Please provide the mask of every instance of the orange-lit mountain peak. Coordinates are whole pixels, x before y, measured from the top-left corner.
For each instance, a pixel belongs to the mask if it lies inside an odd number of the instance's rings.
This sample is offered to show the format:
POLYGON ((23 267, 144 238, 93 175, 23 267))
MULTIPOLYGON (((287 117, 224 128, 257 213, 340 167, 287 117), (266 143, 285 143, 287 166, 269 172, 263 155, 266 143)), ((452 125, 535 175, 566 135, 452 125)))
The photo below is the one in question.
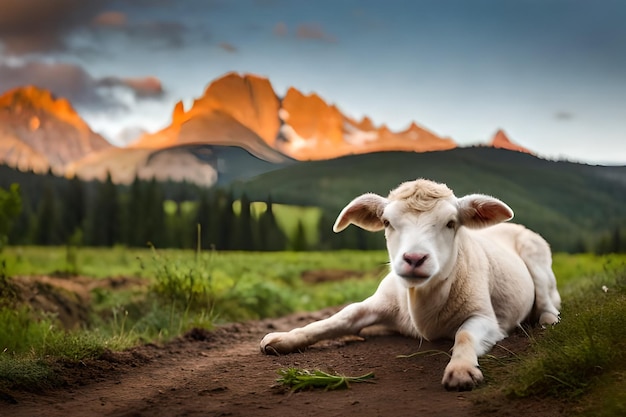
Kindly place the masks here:
POLYGON ((231 143, 256 149, 260 147, 259 138, 270 150, 280 152, 293 159, 304 160, 328 159, 350 154, 393 150, 419 152, 454 148, 456 144, 450 139, 442 139, 415 124, 411 124, 407 131, 393 133, 385 124, 379 128, 367 115, 358 121, 343 114, 337 105, 327 103, 321 96, 314 92, 306 94, 294 87, 289 87, 283 97, 279 98, 268 79, 257 75, 229 72, 211 83, 187 110, 181 101, 173 108, 171 125, 154 134, 147 134, 131 145, 132 147, 157 148, 168 147, 184 143, 231 143), (248 129, 244 135, 242 128, 248 129))
POLYGON ((18 113, 25 109, 30 110, 36 110, 53 112, 57 101, 50 91, 31 85, 22 87, 18 87, 8 91, 0 97, 0 106, 8 110, 11 110, 18 113))
POLYGON ((418 126, 416 122, 412 121, 408 127, 405 131, 405 132, 416 131, 422 130, 423 129, 419 126, 418 126))
POLYGON ((31 113, 36 117, 47 113, 82 130, 90 130, 87 125, 78 114, 67 99, 63 98, 57 98, 48 90, 31 85, 11 89, 0 97, 0 107, 18 114, 25 112, 31 113))
POLYGON ((233 93, 238 94, 243 90, 251 90, 272 88, 269 79, 256 75, 247 73, 229 72, 224 75, 216 79, 208 85, 203 94, 203 98, 219 96, 225 93, 233 93))
POLYGON ((526 148, 511 141, 503 130, 499 129, 494 135, 491 141, 490 146, 495 148, 511 150, 531 154, 533 154, 533 152, 526 148))
POLYGON ((392 133, 388 126, 387 125, 383 123, 379 128, 378 130, 381 135, 387 135, 392 133))
POLYGON ((174 124, 178 124, 183 122, 184 121, 185 111, 184 105, 182 101, 178 101, 175 106, 172 112, 172 123, 174 124))
POLYGON ((229 115, 240 123, 258 134, 267 144, 274 145, 280 123, 278 116, 278 112, 280 104, 269 79, 254 75, 230 72, 212 82, 205 91, 203 96, 194 102, 193 106, 187 113, 190 117, 196 114, 218 111, 229 115))
POLYGON ((376 128, 373 122, 368 116, 364 116, 360 122, 356 125, 362 130, 367 131, 375 130, 376 128))
POLYGON ((9 144, 0 151, 0 162, 24 170, 31 169, 39 172, 47 167, 58 173, 63 173, 66 165, 89 154, 112 146, 101 136, 93 132, 73 108, 67 99, 54 97, 50 91, 31 85, 11 90, 0 96, 0 140, 9 144))

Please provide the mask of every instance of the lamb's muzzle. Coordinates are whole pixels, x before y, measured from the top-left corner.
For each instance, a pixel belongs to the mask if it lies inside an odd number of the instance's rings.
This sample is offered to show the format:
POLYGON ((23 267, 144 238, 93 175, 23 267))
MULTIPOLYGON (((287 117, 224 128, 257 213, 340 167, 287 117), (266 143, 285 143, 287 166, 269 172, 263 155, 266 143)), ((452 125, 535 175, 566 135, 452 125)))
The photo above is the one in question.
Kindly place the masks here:
POLYGON ((427 278, 430 276, 428 273, 422 272, 421 266, 427 261, 428 254, 407 252, 403 254, 402 258, 404 262, 402 270, 399 274, 403 277, 408 278, 427 278))

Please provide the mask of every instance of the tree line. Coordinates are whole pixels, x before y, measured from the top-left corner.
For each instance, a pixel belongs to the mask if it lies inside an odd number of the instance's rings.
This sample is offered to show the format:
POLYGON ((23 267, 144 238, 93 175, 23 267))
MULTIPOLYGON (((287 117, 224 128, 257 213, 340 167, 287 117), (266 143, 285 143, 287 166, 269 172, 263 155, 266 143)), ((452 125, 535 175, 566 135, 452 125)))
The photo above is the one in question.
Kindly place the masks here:
MULTIPOLYGON (((323 212, 316 226, 318 239, 312 243, 307 234, 307 230, 301 220, 295 232, 289 235, 280 227, 273 209, 275 205, 270 194, 263 200, 265 209, 260 213, 253 211, 253 203, 245 193, 236 196, 231 189, 201 187, 188 183, 147 181, 136 179, 129 185, 115 185, 109 176, 104 182, 60 178, 51 174, 41 175, 16 171, 0 165, 0 249, 7 243, 14 245, 65 245, 146 247, 152 245, 158 248, 196 248, 198 244, 203 249, 265 251, 296 250, 381 249, 385 247, 383 233, 371 233, 352 226, 337 235, 331 230, 337 213, 323 212)), ((552 247, 556 251, 608 253, 626 253, 626 229, 616 226, 610 232, 586 237, 566 248, 552 247)))
POLYGON ((260 213, 253 211, 253 202, 244 194, 236 197, 230 189, 204 188, 190 183, 166 183, 136 179, 129 185, 115 185, 109 175, 104 182, 60 178, 50 174, 45 176, 5 171, 0 186, 14 191, 19 183, 20 209, 16 211, 14 202, 11 207, 15 218, 3 233, 11 245, 50 245, 146 247, 152 245, 158 248, 196 248, 199 244, 202 249, 259 251, 355 249, 380 249, 385 246, 381 235, 376 236, 353 227, 338 235, 332 232, 333 218, 324 214, 319 222, 318 243, 310 244, 304 225, 300 221, 295 232, 289 237, 280 227, 274 212, 274 203, 270 195, 264 201, 264 210, 260 213), (10 180, 20 180, 6 186, 10 180))

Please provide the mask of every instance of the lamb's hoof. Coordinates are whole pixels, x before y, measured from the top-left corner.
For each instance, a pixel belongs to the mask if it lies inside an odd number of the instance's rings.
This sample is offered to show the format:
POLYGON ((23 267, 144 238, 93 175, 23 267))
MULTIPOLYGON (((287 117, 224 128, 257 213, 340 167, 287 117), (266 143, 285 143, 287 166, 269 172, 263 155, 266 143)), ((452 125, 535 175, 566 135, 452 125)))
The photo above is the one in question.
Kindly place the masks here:
POLYGON ((444 376, 442 382, 446 390, 453 391, 468 391, 473 389, 483 381, 483 375, 478 366, 472 363, 458 360, 449 363, 444 372, 444 376))
POLYGON ((548 326, 554 325, 558 323, 559 319, 558 315, 556 315, 550 312, 543 312, 540 317, 539 322, 540 325, 544 328, 548 326))
POLYGON ((287 342, 288 336, 288 332, 274 332, 266 335, 262 340, 260 344, 260 349, 262 353, 269 355, 277 355, 289 353, 293 351, 290 344, 287 342))

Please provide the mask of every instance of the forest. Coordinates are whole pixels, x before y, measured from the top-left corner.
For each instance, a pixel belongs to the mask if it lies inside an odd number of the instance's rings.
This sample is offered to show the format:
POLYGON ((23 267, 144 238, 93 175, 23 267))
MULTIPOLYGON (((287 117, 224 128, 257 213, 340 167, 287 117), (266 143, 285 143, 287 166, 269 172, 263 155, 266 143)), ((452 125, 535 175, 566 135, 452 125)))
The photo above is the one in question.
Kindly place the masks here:
POLYGON ((623 176, 626 171, 621 167, 597 167, 544 160, 521 154, 488 149, 470 148, 430 154, 388 153, 301 164, 265 174, 246 182, 238 181, 208 188, 185 182, 161 182, 136 179, 129 185, 114 184, 110 177, 102 182, 35 174, 0 166, 0 186, 7 196, 13 184, 17 184, 20 203, 13 220, 0 231, 11 245, 60 245, 106 247, 116 246, 169 248, 262 251, 359 249, 385 249, 383 233, 370 233, 353 226, 336 235, 331 229, 340 209, 360 192, 371 191, 383 194, 404 179, 417 175, 447 183, 460 195, 475 192, 483 192, 500 198, 515 209, 515 220, 544 235, 555 252, 582 253, 626 253, 626 226, 624 214, 623 176), (314 215, 303 213, 305 207, 315 209, 314 215))
POLYGON ((200 247, 204 249, 256 251, 359 249, 383 249, 385 244, 381 234, 369 234, 357 228, 351 228, 341 234, 332 233, 333 215, 322 212, 320 219, 291 219, 297 222, 294 233, 281 228, 275 214, 271 194, 263 201, 253 203, 245 193, 236 198, 232 190, 221 188, 204 188, 193 184, 136 180, 128 186, 114 184, 109 176, 105 182, 85 182, 76 178, 66 179, 49 174, 45 176, 14 171, 2 166, 2 191, 8 217, 9 201, 19 200, 19 208, 4 233, 11 245, 58 245, 108 247, 113 246, 171 248, 186 249, 200 247), (314 243, 307 233, 314 233, 314 243))

